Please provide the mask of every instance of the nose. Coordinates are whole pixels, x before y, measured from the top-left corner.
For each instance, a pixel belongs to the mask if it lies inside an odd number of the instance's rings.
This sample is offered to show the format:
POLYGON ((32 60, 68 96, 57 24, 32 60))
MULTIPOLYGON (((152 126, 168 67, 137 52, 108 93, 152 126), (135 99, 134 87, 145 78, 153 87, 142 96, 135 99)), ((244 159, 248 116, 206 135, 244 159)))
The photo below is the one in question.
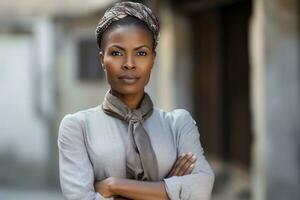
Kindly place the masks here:
POLYGON ((131 70, 136 68, 135 63, 134 65, 134 60, 131 55, 127 55, 125 59, 125 61, 122 66, 122 69, 125 70, 131 70))

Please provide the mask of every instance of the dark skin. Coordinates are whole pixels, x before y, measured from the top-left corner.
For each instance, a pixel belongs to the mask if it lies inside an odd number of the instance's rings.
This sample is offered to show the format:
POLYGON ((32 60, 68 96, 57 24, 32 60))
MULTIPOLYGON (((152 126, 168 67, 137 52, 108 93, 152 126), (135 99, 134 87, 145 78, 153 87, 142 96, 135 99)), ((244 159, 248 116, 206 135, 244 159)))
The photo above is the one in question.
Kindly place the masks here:
MULTIPOLYGON (((138 108, 140 102, 144 95, 144 89, 149 81, 156 53, 153 48, 153 39, 151 33, 143 28, 132 25, 123 25, 111 30, 104 34, 102 50, 100 53, 100 61, 104 70, 105 70, 107 80, 110 85, 112 93, 123 101, 128 107, 133 109, 138 108)), ((107 198, 112 197, 115 199, 134 199, 153 200, 157 199, 161 200, 168 199, 165 187, 163 181, 154 182, 146 181, 142 181, 113 177, 109 177, 94 184, 96 192, 107 198)), ((167 177, 178 176, 183 176, 191 173, 197 158, 191 153, 180 155, 167 177)))

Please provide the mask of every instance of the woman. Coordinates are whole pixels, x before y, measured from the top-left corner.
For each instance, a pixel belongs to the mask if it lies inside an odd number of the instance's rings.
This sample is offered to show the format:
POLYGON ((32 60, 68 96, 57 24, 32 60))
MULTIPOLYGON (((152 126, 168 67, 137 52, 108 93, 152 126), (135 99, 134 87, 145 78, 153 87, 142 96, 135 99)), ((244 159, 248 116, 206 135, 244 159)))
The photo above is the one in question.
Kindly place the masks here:
POLYGON ((157 19, 149 8, 139 3, 123 2, 116 4, 105 13, 96 30, 97 42, 100 48, 99 58, 106 75, 107 80, 110 85, 110 89, 107 93, 102 104, 96 107, 65 116, 61 123, 58 136, 60 177, 62 190, 66 199, 90 200, 111 199, 172 199, 177 200, 181 199, 202 200, 209 199, 214 180, 213 173, 203 154, 203 150, 199 141, 199 133, 195 123, 190 114, 184 110, 175 110, 171 112, 165 112, 157 108, 153 108, 152 101, 144 89, 149 80, 155 57, 155 49, 157 45, 159 32, 159 24, 157 19))

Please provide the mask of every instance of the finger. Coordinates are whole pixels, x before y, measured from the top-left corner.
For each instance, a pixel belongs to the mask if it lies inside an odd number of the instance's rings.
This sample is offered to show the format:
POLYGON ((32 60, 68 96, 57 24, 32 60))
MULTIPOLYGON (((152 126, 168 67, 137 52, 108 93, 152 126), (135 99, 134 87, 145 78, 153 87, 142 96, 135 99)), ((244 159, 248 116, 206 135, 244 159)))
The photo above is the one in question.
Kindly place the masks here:
POLYGON ((190 161, 189 160, 192 158, 193 154, 192 153, 188 153, 187 156, 184 157, 179 163, 175 169, 174 174, 178 176, 180 176, 182 173, 182 167, 185 166, 186 163, 190 161))
POLYGON ((195 161, 195 157, 193 157, 193 154, 191 152, 187 154, 182 154, 179 158, 174 165, 174 166, 171 171, 167 177, 176 176, 181 176, 186 174, 190 172, 186 172, 188 169, 188 167, 183 165, 189 161, 190 165, 194 163, 195 161))
POLYGON ((185 171, 182 176, 187 175, 192 173, 193 169, 194 169, 196 164, 197 158, 196 158, 194 162, 192 162, 194 163, 190 165, 185 171))
POLYGON ((190 165, 189 167, 183 175, 187 175, 191 174, 191 173, 193 170, 195 166, 195 164, 190 165))
POLYGON ((196 156, 192 155, 191 155, 188 160, 184 163, 183 162, 179 169, 178 170, 177 174, 178 176, 182 176, 186 174, 189 169, 190 166, 196 162, 196 156))
POLYGON ((185 175, 187 172, 185 171, 188 171, 190 166, 194 164, 196 161, 196 156, 192 155, 194 156, 190 157, 190 159, 185 162, 181 167, 178 172, 178 175, 181 176, 185 175))
POLYGON ((176 173, 178 172, 179 168, 182 164, 183 163, 185 163, 188 158, 189 158, 190 154, 183 153, 177 160, 174 165, 171 171, 170 176, 177 176, 176 173))
POLYGON ((176 161, 172 168, 170 173, 169 173, 168 177, 173 176, 174 176, 175 169, 177 168, 179 164, 182 160, 182 158, 183 160, 185 156, 186 158, 187 154, 183 153, 183 155, 182 153, 176 161))

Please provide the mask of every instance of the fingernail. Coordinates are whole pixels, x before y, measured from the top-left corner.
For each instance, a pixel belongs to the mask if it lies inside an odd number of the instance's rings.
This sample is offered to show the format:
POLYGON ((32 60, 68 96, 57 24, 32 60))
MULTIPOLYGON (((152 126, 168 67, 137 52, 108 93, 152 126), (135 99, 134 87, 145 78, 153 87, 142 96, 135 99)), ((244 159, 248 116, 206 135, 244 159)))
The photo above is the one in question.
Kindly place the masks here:
POLYGON ((194 164, 190 165, 190 168, 193 168, 194 166, 194 164))

